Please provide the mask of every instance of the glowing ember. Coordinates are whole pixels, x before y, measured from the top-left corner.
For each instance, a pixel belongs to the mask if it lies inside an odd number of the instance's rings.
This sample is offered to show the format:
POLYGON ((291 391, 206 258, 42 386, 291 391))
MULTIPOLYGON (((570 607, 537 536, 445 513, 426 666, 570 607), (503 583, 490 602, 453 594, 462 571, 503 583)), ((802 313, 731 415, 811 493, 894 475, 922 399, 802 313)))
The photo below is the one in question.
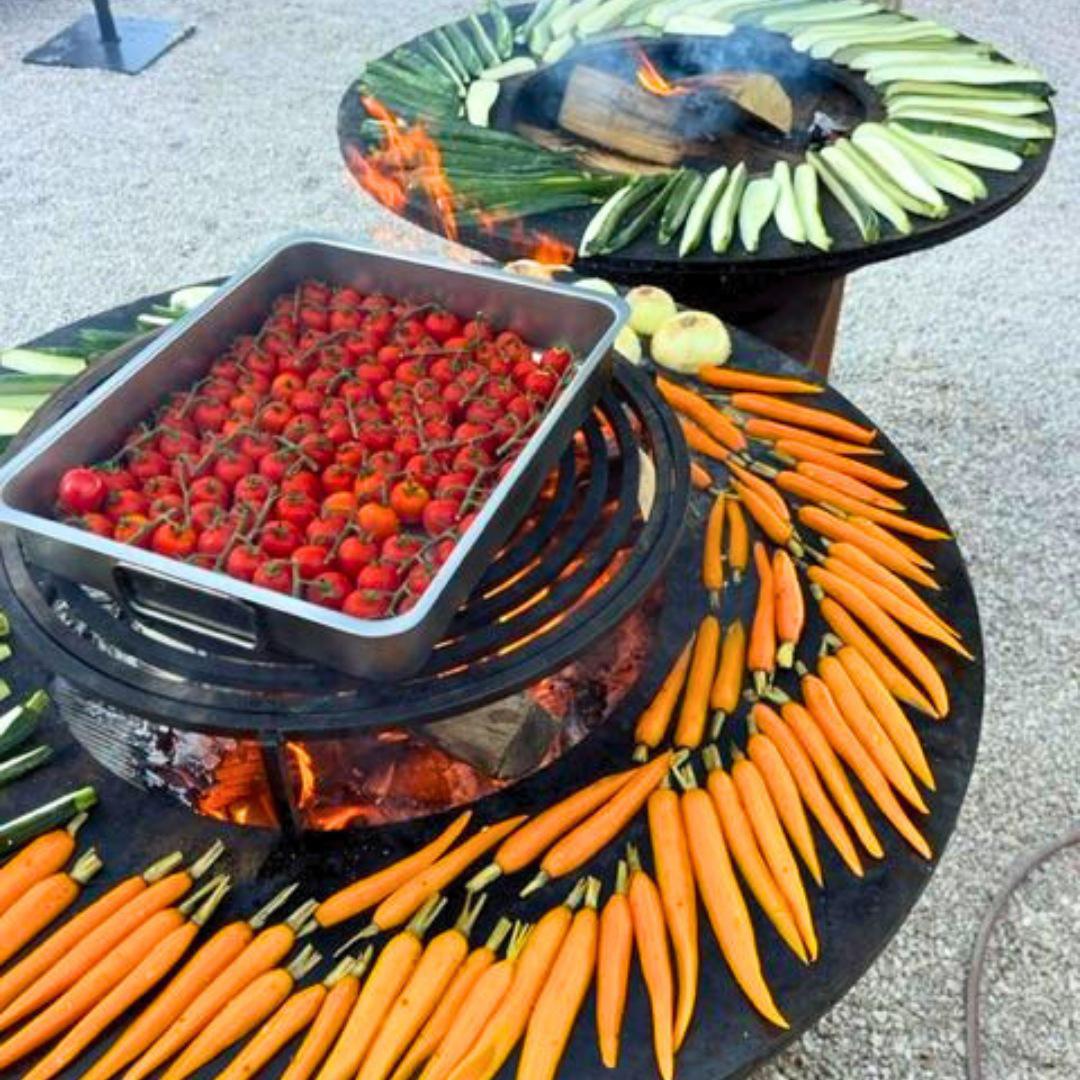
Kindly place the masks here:
POLYGON ((663 76, 643 50, 638 50, 638 67, 636 73, 639 84, 646 90, 655 95, 663 97, 684 95, 689 92, 688 88, 671 83, 663 76))
POLYGON ((316 787, 316 777, 314 767, 310 753, 303 745, 295 742, 288 742, 286 746, 287 751, 291 757, 295 766, 299 780, 299 790, 296 802, 300 809, 306 808, 311 802, 315 795, 316 787))

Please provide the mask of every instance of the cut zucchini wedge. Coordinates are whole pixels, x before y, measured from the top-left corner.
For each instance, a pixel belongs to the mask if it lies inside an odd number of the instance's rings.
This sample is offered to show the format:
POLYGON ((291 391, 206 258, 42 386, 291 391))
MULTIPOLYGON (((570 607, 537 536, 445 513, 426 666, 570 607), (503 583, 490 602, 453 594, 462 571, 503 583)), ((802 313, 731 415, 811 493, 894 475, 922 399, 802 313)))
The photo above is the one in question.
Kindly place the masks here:
POLYGON ((629 17, 640 4, 642 0, 607 0, 586 14, 578 21, 574 31, 577 38, 585 38, 626 25, 629 17))
POLYGON ((1049 103, 1044 99, 1032 96, 1026 96, 1013 99, 999 99, 940 97, 926 95, 906 94, 893 96, 887 100, 886 107, 890 114, 903 108, 949 110, 954 110, 1002 116, 1023 117, 1040 115, 1049 111, 1049 103))
POLYGON ((767 29, 790 32, 793 28, 807 26, 817 23, 851 19, 856 20, 874 15, 884 10, 877 4, 865 2, 861 0, 835 0, 833 2, 805 5, 800 5, 792 10, 771 12, 762 18, 761 25, 767 29))
POLYGON ((1020 154, 1005 148, 954 136, 928 133, 915 130, 901 123, 889 122, 889 128, 916 142, 931 152, 949 160, 991 171, 1016 172, 1022 167, 1023 159, 1020 154))
POLYGON ((666 245, 680 232, 705 182, 704 176, 695 169, 686 169, 675 185, 661 215, 661 221, 658 231, 658 239, 661 245, 666 245))
POLYGON ((779 194, 778 185, 772 177, 760 177, 748 182, 739 204, 738 219, 740 239, 746 251, 752 253, 758 250, 762 231, 773 215, 779 194))
POLYGON ((747 181, 747 169, 745 163, 739 162, 733 170, 713 210, 710 226, 710 244, 713 252, 718 254, 727 252, 734 234, 737 216, 747 181))
POLYGON ((822 251, 829 251, 832 245, 832 239, 825 226, 821 214, 819 194, 818 174, 810 163, 804 161, 795 168, 793 184, 796 204, 806 237, 810 244, 822 251))
POLYGON ((986 86, 1016 84, 1042 84, 1046 81, 1037 69, 1009 63, 995 62, 940 63, 931 61, 918 63, 899 63, 886 65, 868 74, 867 80, 872 86, 902 80, 940 81, 964 84, 986 86))
POLYGON ((971 203, 987 196, 986 184, 976 173, 962 165, 937 154, 917 142, 901 129, 896 129, 888 125, 880 125, 880 136, 894 143, 904 154, 919 173, 934 187, 963 201, 971 203))
POLYGON ((1025 117, 996 116, 988 113, 965 109, 941 109, 905 105, 889 109, 890 118, 936 122, 974 128, 1015 140, 1046 140, 1054 137, 1054 129, 1045 123, 1025 117))
POLYGON ((663 26, 664 34, 709 37, 724 37, 730 35, 735 29, 735 25, 730 22, 705 18, 688 14, 672 16, 663 26))
POLYGON ((906 203, 896 191, 891 193, 909 211, 932 217, 945 217, 948 212, 948 207, 937 188, 927 181, 914 166, 902 149, 884 135, 878 124, 861 124, 852 134, 851 140, 856 149, 866 155, 870 162, 880 170, 884 177, 912 201, 906 203))
POLYGON ((577 41, 572 34, 565 34, 554 38, 548 45, 542 55, 542 62, 548 65, 556 63, 572 49, 577 41))
POLYGON ((0 365, 3 369, 28 375, 45 376, 69 377, 79 374, 87 368, 87 361, 81 357, 62 355, 31 349, 14 347, 0 351, 0 365))
POLYGON ((772 178, 777 188, 774 216, 780 234, 793 243, 802 244, 806 243, 806 234, 802 219, 799 213, 796 201, 791 169, 788 161, 777 161, 773 167, 772 178))
POLYGON ((1026 100, 1033 97, 1042 99, 1049 98, 1050 87, 1043 86, 1040 92, 1015 88, 975 87, 968 85, 944 82, 929 82, 904 80, 889 84, 883 88, 883 95, 886 100, 899 96, 912 95, 928 95, 937 97, 964 98, 983 100, 1026 100))
POLYGON ((880 215, 888 220, 899 233, 907 235, 912 232, 913 226, 905 210, 879 182, 877 176, 866 167, 865 160, 856 154, 850 143, 843 139, 821 150, 821 159, 833 169, 841 180, 880 215))
POLYGON ((609 197, 589 221, 579 243, 578 254, 584 258, 591 254, 593 245, 599 241, 603 233, 607 233, 609 224, 613 225, 623 207, 631 197, 636 182, 630 181, 609 197))
POLYGON ((829 59, 843 48, 853 45, 872 45, 884 42, 914 42, 950 40, 956 36, 956 32, 950 29, 928 21, 908 21, 903 25, 886 28, 876 31, 868 30, 864 32, 852 31, 840 36, 822 37, 813 44, 807 50, 813 59, 829 59))
POLYGON ((863 241, 867 243, 873 243, 880 239, 880 223, 877 214, 869 203, 859 195, 855 188, 844 183, 838 172, 815 151, 810 151, 807 155, 807 161, 817 175, 855 224, 863 241))
POLYGON ((552 18, 550 26, 551 36, 555 38, 568 34, 572 34, 582 19, 593 10, 601 6, 604 0, 577 0, 552 18))
POLYGON ((844 46, 861 42, 890 41, 892 34, 908 32, 913 21, 902 15, 885 13, 864 18, 816 24, 800 30, 791 36, 792 47, 798 52, 807 52, 821 41, 845 39, 844 46))
POLYGON ((965 43, 955 42, 916 42, 905 43, 903 48, 884 48, 880 46, 861 46, 842 49, 833 55, 832 60, 857 71, 869 71, 880 67, 901 64, 934 62, 953 63, 962 63, 986 57, 986 53, 978 51, 965 43), (931 45, 945 45, 949 48, 927 48, 931 45))
POLYGON ((469 123, 478 127, 488 127, 490 123, 490 114, 498 98, 502 85, 497 81, 484 78, 478 78, 470 84, 466 97, 466 117, 469 123))
POLYGON ((499 81, 535 71, 538 66, 537 60, 529 56, 520 56, 505 61, 499 64, 486 69, 482 73, 481 78, 493 81, 499 81))
POLYGON ((684 257, 697 249, 700 245, 711 216, 723 190, 729 171, 727 166, 720 166, 708 175, 696 197, 685 222, 679 246, 679 256, 684 257))

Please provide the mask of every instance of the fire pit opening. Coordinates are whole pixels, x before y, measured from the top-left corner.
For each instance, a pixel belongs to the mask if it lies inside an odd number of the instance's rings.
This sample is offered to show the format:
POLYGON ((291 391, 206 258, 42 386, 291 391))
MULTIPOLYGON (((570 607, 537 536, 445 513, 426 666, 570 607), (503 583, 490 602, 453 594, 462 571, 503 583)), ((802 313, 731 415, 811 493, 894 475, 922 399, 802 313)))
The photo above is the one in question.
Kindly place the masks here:
POLYGON ((557 63, 518 80, 517 92, 506 94, 495 123, 550 149, 571 149, 600 168, 631 173, 685 164, 708 167, 745 161, 752 172, 768 170, 777 159, 801 160, 807 148, 853 129, 861 121, 874 118, 876 99, 861 82, 836 66, 794 51, 786 37, 754 28, 742 28, 725 37, 666 37, 660 40, 630 38, 580 47, 557 63))

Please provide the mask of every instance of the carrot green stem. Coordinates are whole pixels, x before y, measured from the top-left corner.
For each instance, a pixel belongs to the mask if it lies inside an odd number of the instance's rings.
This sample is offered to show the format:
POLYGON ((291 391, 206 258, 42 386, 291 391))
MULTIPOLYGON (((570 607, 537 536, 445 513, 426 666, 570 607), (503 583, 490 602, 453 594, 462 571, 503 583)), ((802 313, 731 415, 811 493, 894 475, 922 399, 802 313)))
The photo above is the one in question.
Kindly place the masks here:
POLYGON ((508 944, 506 955, 508 960, 515 960, 523 948, 529 936, 532 929, 532 924, 525 922, 518 922, 515 925, 508 944))
POLYGON ((308 944, 302 947, 300 951, 286 967, 286 972, 290 975, 294 982, 298 982, 308 975, 320 963, 322 958, 320 953, 316 951, 312 945, 308 944))
POLYGON ((620 895, 626 895, 628 888, 629 869, 625 860, 620 859, 617 866, 614 890, 615 894, 620 895))
POLYGON ((95 849, 91 847, 77 859, 69 873, 71 879, 81 885, 87 884, 103 867, 103 863, 95 849))
POLYGON ((501 877, 504 871, 494 861, 474 875, 466 884, 466 890, 471 893, 478 892, 488 887, 501 877))
POLYGON ((174 871, 184 860, 183 852, 174 851, 151 864, 141 875, 146 883, 151 884, 163 878, 174 871))
POLYGON ((601 881, 595 877, 591 877, 587 879, 584 901, 584 907, 595 910, 598 906, 601 890, 601 881))
POLYGON ((541 889, 550 881, 550 875, 541 869, 537 874, 530 882, 526 884, 519 894, 522 899, 541 889))
POLYGON ((225 844, 219 840, 215 840, 205 852, 190 865, 188 873, 192 880, 197 880, 206 874, 213 866, 225 851, 225 844))
POLYGON ((702 749, 702 759, 707 771, 711 772, 722 768, 722 759, 718 747, 714 744, 710 744, 702 749))
POLYGON ((631 875, 642 870, 642 866, 639 853, 635 846, 628 844, 626 851, 626 863, 629 869, 631 875))
POLYGON ((227 875, 221 875, 221 879, 205 901, 191 917, 190 921, 200 927, 205 926, 217 909, 231 888, 231 881, 227 875))
POLYGON ((484 947, 494 954, 499 950, 514 926, 514 922, 506 916, 500 916, 484 943, 484 947))
POLYGON ((190 894, 177 908, 180 913, 186 916, 190 915, 207 897, 212 895, 219 890, 221 886, 229 884, 229 877, 225 874, 218 874, 190 894))
POLYGON ((475 897, 468 896, 463 905, 461 913, 454 927, 464 937, 468 940, 487 899, 485 893, 475 897))
POLYGON ((308 920, 318 906, 318 901, 312 898, 303 902, 289 915, 284 924, 296 933, 308 920))
POLYGON ((276 894, 261 908, 246 921, 253 930, 260 930, 265 926, 271 916, 284 905, 299 886, 299 882, 292 882, 276 894))

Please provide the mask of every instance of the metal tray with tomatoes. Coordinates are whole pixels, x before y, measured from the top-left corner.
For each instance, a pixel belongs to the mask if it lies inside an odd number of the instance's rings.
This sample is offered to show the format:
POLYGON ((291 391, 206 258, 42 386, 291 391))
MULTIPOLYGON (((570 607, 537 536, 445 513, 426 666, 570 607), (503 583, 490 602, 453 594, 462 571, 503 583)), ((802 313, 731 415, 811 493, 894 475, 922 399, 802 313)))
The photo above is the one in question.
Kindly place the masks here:
POLYGON ((18 529, 29 558, 39 565, 114 596, 141 618, 253 650, 284 650, 362 677, 400 678, 418 670, 499 547, 506 541, 599 394, 610 372, 610 346, 627 313, 620 300, 485 269, 422 257, 391 255, 352 243, 305 235, 280 241, 154 341, 0 469, 0 522, 18 529))

